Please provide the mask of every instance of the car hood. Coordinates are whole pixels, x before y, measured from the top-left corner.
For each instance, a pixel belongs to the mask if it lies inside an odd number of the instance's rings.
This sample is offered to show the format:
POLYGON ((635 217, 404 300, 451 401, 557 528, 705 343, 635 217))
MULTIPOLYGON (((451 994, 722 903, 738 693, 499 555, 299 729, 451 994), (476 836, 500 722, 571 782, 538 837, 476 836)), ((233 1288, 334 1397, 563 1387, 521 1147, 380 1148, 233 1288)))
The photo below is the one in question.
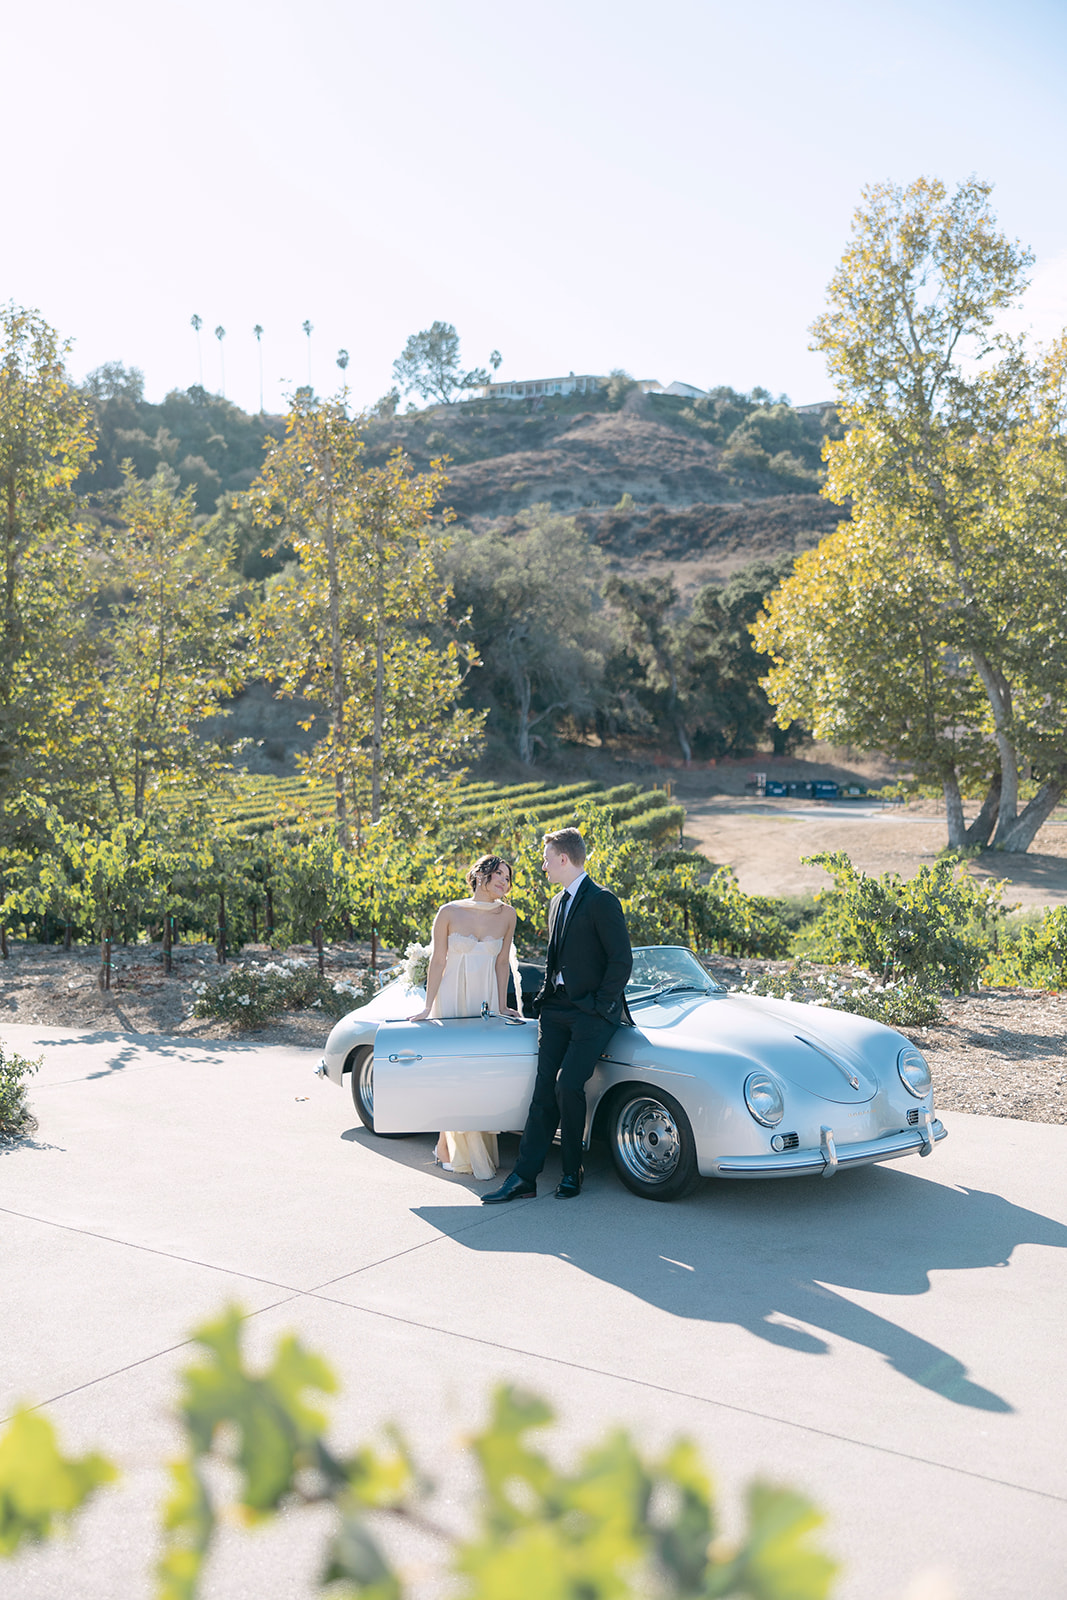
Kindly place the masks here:
MULTIPOLYGON (((874 1059, 894 1057, 892 1031, 865 1018, 810 1005, 748 996, 722 994, 709 997, 667 997, 660 1003, 640 1007, 633 1013, 638 1032, 649 1042, 653 1062, 679 1050, 741 1059, 763 1067, 795 1085, 828 1100, 853 1105, 872 1099, 879 1089, 874 1059), (884 1040, 881 1050, 871 1047, 884 1040)), ((643 1053, 635 1037, 633 1060, 643 1053)))

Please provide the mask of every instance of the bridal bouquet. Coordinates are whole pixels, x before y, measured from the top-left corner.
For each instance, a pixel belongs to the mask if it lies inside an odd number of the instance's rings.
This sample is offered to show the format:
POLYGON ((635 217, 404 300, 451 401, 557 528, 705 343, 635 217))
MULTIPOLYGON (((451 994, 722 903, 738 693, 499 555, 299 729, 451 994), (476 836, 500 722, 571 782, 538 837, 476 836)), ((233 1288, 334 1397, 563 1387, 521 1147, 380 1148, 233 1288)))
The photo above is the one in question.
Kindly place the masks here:
POLYGON ((411 943, 406 946, 403 968, 403 977, 409 987, 425 989, 427 981, 428 967, 431 951, 430 946, 423 946, 416 943, 411 943))

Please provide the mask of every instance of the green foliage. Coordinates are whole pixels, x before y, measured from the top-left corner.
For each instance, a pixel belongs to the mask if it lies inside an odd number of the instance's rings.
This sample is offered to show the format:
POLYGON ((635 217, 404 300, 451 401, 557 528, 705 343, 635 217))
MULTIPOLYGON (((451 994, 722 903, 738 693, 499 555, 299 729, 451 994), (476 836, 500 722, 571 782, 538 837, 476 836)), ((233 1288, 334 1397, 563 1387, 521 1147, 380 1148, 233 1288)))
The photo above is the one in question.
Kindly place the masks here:
POLYGON ((851 507, 851 528, 837 541, 832 562, 809 562, 789 602, 762 632, 761 643, 777 657, 770 685, 783 716, 806 698, 805 679, 815 686, 825 729, 856 720, 878 730, 880 699, 887 703, 876 747, 901 756, 916 745, 923 777, 941 780, 951 846, 988 842, 1011 851, 1025 850, 1067 788, 1067 573, 1062 532, 1067 508, 1067 338, 1029 357, 1024 342, 997 328, 1002 313, 1024 290, 1033 256, 999 231, 989 204, 991 185, 971 177, 950 194, 941 181, 920 178, 905 188, 887 182, 868 187, 854 217, 853 236, 829 287, 827 312, 814 324, 815 343, 837 382, 848 434, 826 446, 828 498, 851 507), (998 791, 977 835, 964 827, 958 784, 980 764, 998 791), (1038 794, 1020 811, 1019 773, 1033 766, 1042 780, 1038 794))
POLYGON ((777 959, 788 953, 791 941, 790 929, 780 917, 778 903, 769 897, 748 895, 741 891, 731 867, 720 867, 713 872, 708 883, 694 899, 693 908, 695 930, 701 942, 732 954, 777 959))
POLYGON ((938 1019, 941 1009, 939 996, 917 980, 908 978, 879 985, 839 973, 820 973, 809 970, 801 963, 780 974, 764 973, 740 986, 740 992, 760 996, 779 998, 828 1007, 865 1016, 894 1028, 924 1026, 938 1019))
MULTIPOLYGON (((156 1600, 196 1600, 218 1527, 224 1519, 254 1525, 304 1506, 329 1505, 339 1517, 319 1575, 322 1588, 342 1583, 365 1600, 402 1600, 409 1589, 375 1537, 374 1518, 384 1514, 436 1541, 440 1579, 459 1582, 467 1600, 633 1600, 653 1592, 664 1599, 826 1600, 837 1566, 810 1539, 824 1519, 804 1496, 757 1480, 747 1488, 745 1530, 736 1544, 724 1538, 708 1472, 693 1441, 679 1438, 660 1455, 646 1455, 628 1432, 618 1428, 584 1451, 572 1469, 560 1469, 528 1436, 555 1419, 541 1398, 506 1385, 495 1390, 487 1423, 469 1442, 480 1480, 465 1533, 455 1534, 433 1520, 434 1485, 421 1474, 396 1429, 387 1430, 384 1447, 366 1445, 346 1457, 330 1446, 319 1401, 338 1387, 330 1367, 292 1336, 282 1337, 264 1370, 249 1367, 242 1346, 242 1314, 233 1307, 192 1335, 204 1355, 184 1372, 178 1411, 185 1437, 184 1453, 170 1465, 171 1490, 163 1511, 164 1548, 156 1569, 156 1600)), ((0 1439, 0 1554, 11 1555, 25 1541, 44 1539, 115 1472, 99 1455, 64 1460, 49 1423, 37 1413, 22 1411, 0 1439)))
POLYGON ((67 1521, 99 1488, 117 1477, 114 1467, 96 1452, 79 1457, 63 1457, 52 1424, 39 1412, 21 1407, 0 1438, 0 1556, 11 1557, 24 1544, 45 1541, 54 1534, 57 1524, 67 1521))
POLYGON ((1003 885, 982 886, 950 857, 921 868, 913 880, 903 881, 893 872, 874 879, 856 871, 845 852, 833 852, 803 858, 806 863, 822 866, 834 879, 834 889, 817 894, 822 913, 804 941, 809 955, 829 961, 856 960, 885 984, 896 975, 917 980, 924 987, 947 985, 956 993, 973 989, 980 975, 990 942, 990 925, 1001 913, 1000 901, 1003 885))
POLYGON ((252 491, 260 526, 287 538, 298 559, 268 584, 264 604, 253 609, 252 624, 261 670, 287 695, 304 695, 329 708, 328 723, 306 764, 310 772, 334 786, 337 820, 343 832, 359 835, 365 818, 376 825, 384 807, 414 827, 424 818, 428 788, 448 782, 447 774, 478 746, 482 718, 457 704, 465 676, 478 659, 473 647, 460 641, 446 619, 450 590, 437 574, 444 546, 433 518, 446 479, 439 461, 426 474, 415 474, 410 458, 398 449, 379 467, 368 462, 360 420, 348 416, 343 399, 320 401, 302 392, 287 419, 286 439, 271 449, 252 491))
POLYGON ((545 503, 520 513, 510 534, 492 530, 475 535, 460 529, 444 563, 454 593, 453 616, 465 618, 484 666, 467 681, 467 689, 478 708, 488 713, 488 730, 503 732, 523 763, 532 763, 537 747, 547 744, 566 718, 579 725, 590 720, 598 699, 608 638, 600 607, 603 559, 572 518, 558 515, 545 503))
POLYGON ((127 465, 120 514, 125 525, 113 536, 108 554, 108 576, 112 594, 106 655, 97 694, 86 711, 100 770, 100 780, 119 815, 142 816, 161 780, 181 774, 203 792, 224 786, 231 767, 225 756, 196 730, 197 723, 223 712, 223 700, 240 686, 238 629, 232 614, 236 593, 225 550, 216 550, 196 517, 191 488, 177 495, 175 475, 163 467, 149 483, 138 480, 127 465))
POLYGON ((267 438, 279 438, 284 430, 284 418, 249 414, 221 396, 210 394, 201 385, 169 392, 161 403, 150 403, 144 399, 142 372, 109 362, 89 374, 82 392, 91 407, 96 436, 92 462, 78 482, 78 490, 106 502, 123 484, 123 463, 129 459, 140 478, 151 479, 162 466, 177 473, 182 490, 193 489, 199 513, 211 513, 222 493, 233 496, 247 489, 259 467, 267 438))
POLYGON ((0 1138, 16 1138, 34 1130, 36 1120, 29 1106, 27 1097, 28 1087, 26 1080, 41 1067, 43 1058, 31 1060, 15 1052, 7 1052, 0 1041, 0 1138))
POLYGON ((192 1011, 195 1017, 229 1022, 243 1028, 256 1028, 286 1010, 321 1009, 324 1015, 336 1018, 370 999, 377 990, 370 975, 358 982, 339 980, 330 981, 320 975, 315 967, 295 960, 288 960, 280 963, 270 962, 262 966, 244 965, 234 967, 216 981, 205 980, 194 982, 190 987, 197 998, 192 1011))
POLYGON ((1067 989, 1067 907, 1045 908, 1037 925, 1029 920, 1007 921, 1002 927, 997 945, 991 953, 982 974, 983 983, 990 986, 1014 985, 1050 989, 1067 989))
MULTIPOLYGON (((484 386, 492 380, 486 368, 475 368, 465 372, 461 368, 459 358, 459 337, 453 325, 435 321, 430 328, 409 336, 404 349, 393 365, 393 376, 400 391, 405 394, 414 389, 425 399, 433 399, 449 405, 464 391, 484 386)), ((491 361, 495 369, 500 363, 499 354, 494 351, 491 361)))
POLYGON ((79 700, 92 686, 93 641, 89 624, 93 587, 85 530, 78 522, 72 485, 92 448, 90 409, 69 383, 64 364, 69 348, 38 314, 9 304, 0 311, 0 572, 0 814, 20 787, 47 793, 88 776, 79 700))

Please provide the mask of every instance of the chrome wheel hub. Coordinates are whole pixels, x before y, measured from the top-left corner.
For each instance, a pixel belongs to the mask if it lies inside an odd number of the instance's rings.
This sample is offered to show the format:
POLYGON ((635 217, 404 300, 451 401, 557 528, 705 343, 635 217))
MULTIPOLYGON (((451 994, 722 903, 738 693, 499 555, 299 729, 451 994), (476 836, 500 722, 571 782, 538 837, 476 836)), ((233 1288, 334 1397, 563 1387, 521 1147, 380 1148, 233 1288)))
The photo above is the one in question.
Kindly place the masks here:
POLYGON ((616 1147, 623 1163, 635 1177, 646 1183, 664 1182, 674 1174, 681 1156, 681 1143, 676 1123, 664 1105, 656 1100, 640 1098, 629 1102, 616 1122, 616 1147))

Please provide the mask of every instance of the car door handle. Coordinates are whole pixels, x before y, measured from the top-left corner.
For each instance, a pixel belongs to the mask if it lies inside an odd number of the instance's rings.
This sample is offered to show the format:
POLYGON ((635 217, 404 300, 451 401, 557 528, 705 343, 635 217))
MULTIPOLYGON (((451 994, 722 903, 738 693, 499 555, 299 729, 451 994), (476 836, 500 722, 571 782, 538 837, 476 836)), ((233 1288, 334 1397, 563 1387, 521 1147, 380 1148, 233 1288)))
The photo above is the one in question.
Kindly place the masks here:
POLYGON ((412 1052, 401 1052, 394 1054, 390 1054, 388 1058, 389 1062, 398 1062, 419 1061, 423 1059, 423 1055, 412 1052))

